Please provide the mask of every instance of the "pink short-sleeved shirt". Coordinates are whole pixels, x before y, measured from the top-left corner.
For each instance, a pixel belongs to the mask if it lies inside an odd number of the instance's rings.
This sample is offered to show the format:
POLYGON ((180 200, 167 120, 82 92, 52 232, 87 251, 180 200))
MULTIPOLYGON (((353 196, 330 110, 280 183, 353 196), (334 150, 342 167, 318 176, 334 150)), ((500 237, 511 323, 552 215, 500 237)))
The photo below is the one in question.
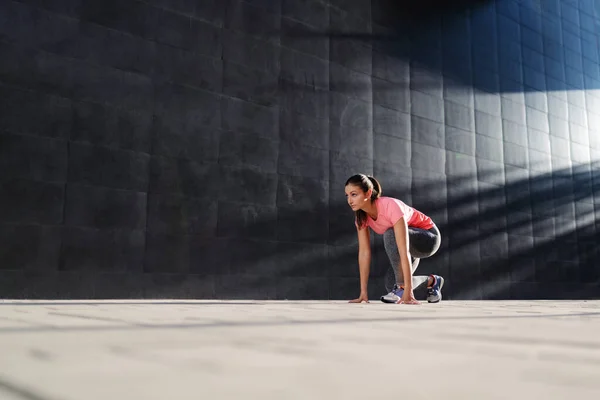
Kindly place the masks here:
POLYGON ((405 217, 408 226, 417 228, 426 229, 431 229, 434 225, 432 219, 421 212, 399 200, 394 198, 382 196, 374 201, 378 211, 377 220, 373 220, 370 216, 367 215, 366 223, 373 231, 379 234, 383 234, 388 229, 392 227, 400 218, 405 217))

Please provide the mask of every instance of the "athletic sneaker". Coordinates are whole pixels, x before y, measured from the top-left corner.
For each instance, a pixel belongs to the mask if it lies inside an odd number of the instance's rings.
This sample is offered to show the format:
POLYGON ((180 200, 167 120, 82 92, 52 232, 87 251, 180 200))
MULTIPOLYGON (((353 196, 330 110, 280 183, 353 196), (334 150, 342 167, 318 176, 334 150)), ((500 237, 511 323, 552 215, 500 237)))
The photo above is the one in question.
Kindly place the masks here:
POLYGON ((443 286, 444 282, 444 278, 440 276, 436 275, 430 275, 434 280, 433 285, 427 288, 428 293, 427 300, 430 303, 436 303, 442 301, 442 295, 441 290, 443 286))
POLYGON ((402 296, 404 290, 396 285, 394 285, 394 288, 388 294, 381 296, 380 300, 385 303, 396 303, 402 296))

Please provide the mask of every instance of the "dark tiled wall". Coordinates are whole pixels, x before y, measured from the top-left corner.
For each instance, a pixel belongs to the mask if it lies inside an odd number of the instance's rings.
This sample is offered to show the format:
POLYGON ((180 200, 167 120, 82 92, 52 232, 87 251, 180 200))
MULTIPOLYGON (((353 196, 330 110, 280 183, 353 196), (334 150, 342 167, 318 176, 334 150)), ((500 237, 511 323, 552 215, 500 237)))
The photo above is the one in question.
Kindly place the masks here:
MULTIPOLYGON (((244 1, 25 0, 0 2, 0 297, 73 298, 139 297, 346 299, 358 294, 357 248, 352 215, 345 204, 343 182, 356 171, 373 174, 381 180, 386 195, 398 196, 433 217, 441 228, 444 242, 438 255, 421 262, 421 273, 438 272, 447 278, 445 298, 600 297, 597 240, 600 139, 600 73, 599 64, 600 2, 594 1, 461 1, 446 10, 428 2, 313 0, 244 1)), ((370 295, 374 299, 384 291, 383 282, 388 266, 379 236, 375 238, 370 295)))

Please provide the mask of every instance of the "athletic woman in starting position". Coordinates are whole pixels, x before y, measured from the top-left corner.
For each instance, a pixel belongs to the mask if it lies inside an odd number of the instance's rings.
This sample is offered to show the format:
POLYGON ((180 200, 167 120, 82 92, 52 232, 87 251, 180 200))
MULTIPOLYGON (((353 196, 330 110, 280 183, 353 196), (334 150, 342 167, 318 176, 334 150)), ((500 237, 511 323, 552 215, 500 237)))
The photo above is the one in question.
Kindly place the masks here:
POLYGON ((358 235, 359 248, 360 296, 349 302, 354 303, 368 302, 368 281, 370 269, 371 255, 369 228, 382 235, 385 249, 396 277, 396 284, 390 293, 380 297, 381 301, 388 303, 409 304, 420 304, 415 298, 413 290, 427 281, 428 296, 427 301, 431 303, 439 302, 442 298, 441 290, 445 280, 439 275, 421 276, 412 276, 421 258, 431 257, 440 248, 441 236, 437 227, 428 216, 399 200, 391 197, 382 197, 381 184, 374 178, 360 173, 349 178, 345 185, 345 191, 349 205, 355 213, 355 223, 358 235))

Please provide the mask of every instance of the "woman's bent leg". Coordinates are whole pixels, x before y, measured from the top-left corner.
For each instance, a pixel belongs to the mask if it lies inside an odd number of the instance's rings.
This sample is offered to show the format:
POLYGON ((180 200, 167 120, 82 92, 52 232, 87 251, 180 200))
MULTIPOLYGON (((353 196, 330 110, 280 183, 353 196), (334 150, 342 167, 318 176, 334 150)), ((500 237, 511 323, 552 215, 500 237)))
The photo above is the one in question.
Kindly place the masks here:
MULTIPOLYGON (((421 258, 426 258, 430 257, 438 251, 441 243, 441 236, 438 228, 435 226, 428 230, 411 227, 408 228, 409 238, 409 250, 411 262, 411 269, 414 275, 414 273, 418 266, 421 258)), ((400 265, 400 257, 393 229, 388 229, 383 236, 384 246, 396 281, 399 285, 403 285, 404 281, 400 265)), ((413 275, 413 291, 424 283, 428 283, 428 295, 427 300, 430 302, 437 302, 441 300, 441 289, 444 281, 442 277, 437 275, 425 276, 413 275)), ((389 293, 381 297, 381 301, 388 302, 395 302, 401 295, 401 290, 394 286, 389 293)))
MULTIPOLYGON (((400 257, 395 236, 393 229, 388 229, 383 236, 384 247, 387 255, 390 262, 390 266, 393 272, 397 286, 393 287, 388 294, 384 295, 380 298, 382 302, 395 303, 401 296, 401 289, 398 288, 404 285, 404 280, 400 264, 400 257)), ((413 275, 412 284, 414 290, 428 281, 428 276, 417 276, 413 275)), ((416 258, 410 253, 411 271, 414 273, 419 264, 420 258, 416 258)))

